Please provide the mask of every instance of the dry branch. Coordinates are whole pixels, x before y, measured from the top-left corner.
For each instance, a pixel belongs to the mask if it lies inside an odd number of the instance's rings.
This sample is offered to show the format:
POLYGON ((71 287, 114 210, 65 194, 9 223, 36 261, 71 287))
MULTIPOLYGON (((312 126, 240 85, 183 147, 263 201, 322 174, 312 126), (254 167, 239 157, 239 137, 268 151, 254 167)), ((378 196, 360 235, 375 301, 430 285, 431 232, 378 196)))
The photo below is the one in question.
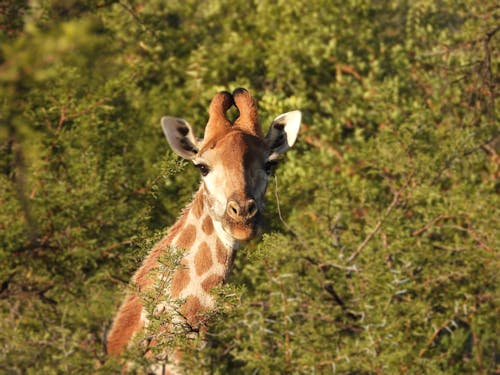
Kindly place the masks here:
POLYGON ((399 203, 400 191, 399 191, 394 194, 393 199, 390 205, 389 205, 381 219, 379 220, 372 231, 367 235, 363 241, 351 255, 348 259, 346 263, 352 262, 360 253, 364 249, 368 243, 373 237, 380 229, 382 225, 385 220, 396 206, 399 203))
POLYGON ((401 189, 397 191, 393 192, 393 197, 392 201, 384 213, 371 232, 367 235, 363 241, 351 255, 347 260, 346 263, 352 262, 361 252, 366 246, 373 237, 380 229, 385 221, 392 211, 398 204, 400 200, 401 195, 408 185, 412 178, 411 174, 401 189))

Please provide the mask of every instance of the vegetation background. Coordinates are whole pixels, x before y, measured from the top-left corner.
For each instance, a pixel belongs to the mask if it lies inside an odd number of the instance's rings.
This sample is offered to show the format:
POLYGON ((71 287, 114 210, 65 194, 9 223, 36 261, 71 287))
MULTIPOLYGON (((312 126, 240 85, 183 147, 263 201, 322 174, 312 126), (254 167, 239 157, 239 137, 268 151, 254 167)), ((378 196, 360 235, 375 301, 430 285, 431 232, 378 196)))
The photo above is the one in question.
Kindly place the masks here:
POLYGON ((106 360, 104 338, 133 273, 155 240, 171 225, 198 186, 198 171, 173 156, 161 132, 158 119, 167 114, 186 118, 200 133, 206 123, 208 103, 217 91, 246 86, 258 100, 262 123, 267 125, 276 114, 295 109, 303 110, 303 127, 296 147, 291 151, 269 185, 266 234, 240 251, 228 286, 222 289, 221 307, 212 318, 206 350, 189 352, 191 372, 250 374, 491 374, 499 372, 498 323, 499 173, 497 100, 500 6, 493 0, 395 0, 391 1, 335 0, 188 0, 184 1, 136 0, 0 0, 0 374, 55 374, 116 373, 118 366, 106 360))

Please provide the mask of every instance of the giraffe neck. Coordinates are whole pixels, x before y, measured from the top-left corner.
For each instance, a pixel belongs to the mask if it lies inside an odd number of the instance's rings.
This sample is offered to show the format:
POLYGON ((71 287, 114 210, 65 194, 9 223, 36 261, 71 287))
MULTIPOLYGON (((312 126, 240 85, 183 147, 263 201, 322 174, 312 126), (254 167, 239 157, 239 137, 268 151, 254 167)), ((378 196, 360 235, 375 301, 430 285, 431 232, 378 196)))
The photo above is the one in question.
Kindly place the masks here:
MULTIPOLYGON (((188 322, 192 327, 198 327, 202 321, 204 313, 214 308, 214 299, 210 294, 210 290, 222 284, 226 279, 231 269, 238 242, 229 237, 223 229, 221 224, 211 218, 204 196, 203 184, 193 198, 192 202, 183 211, 179 219, 171 228, 168 235, 158 242, 151 251, 133 277, 133 282, 138 288, 139 292, 152 288, 155 282, 153 271, 161 266, 158 261, 162 254, 170 251, 174 247, 182 251, 182 257, 179 267, 173 271, 170 285, 164 292, 168 294, 171 300, 182 300, 180 314, 175 320, 188 322)), ((148 325, 148 315, 138 294, 132 293, 126 299, 122 305, 108 336, 107 348, 109 353, 116 355, 120 354, 135 334, 143 327, 148 325)), ((167 310, 172 311, 178 311, 178 305, 170 305, 162 303, 154 308, 154 314, 167 310)))
POLYGON ((177 223, 173 225, 171 230, 167 238, 170 240, 170 245, 178 246, 186 250, 192 251, 195 243, 208 242, 218 239, 227 250, 236 250, 239 246, 239 242, 223 229, 221 221, 214 218, 209 207, 208 198, 206 198, 206 191, 202 183, 198 190, 194 195, 191 204, 186 207, 177 223))
POLYGON ((191 325, 199 323, 200 318, 199 314, 214 308, 213 298, 210 294, 210 290, 224 282, 228 275, 232 266, 235 251, 238 245, 237 241, 228 236, 222 227, 221 223, 213 219, 210 215, 204 195, 203 184, 194 197, 191 205, 181 219, 183 223, 177 234, 172 234, 171 245, 184 250, 184 255, 181 261, 181 267, 174 272, 169 292, 172 298, 181 298, 186 299, 181 309, 182 313, 191 325))

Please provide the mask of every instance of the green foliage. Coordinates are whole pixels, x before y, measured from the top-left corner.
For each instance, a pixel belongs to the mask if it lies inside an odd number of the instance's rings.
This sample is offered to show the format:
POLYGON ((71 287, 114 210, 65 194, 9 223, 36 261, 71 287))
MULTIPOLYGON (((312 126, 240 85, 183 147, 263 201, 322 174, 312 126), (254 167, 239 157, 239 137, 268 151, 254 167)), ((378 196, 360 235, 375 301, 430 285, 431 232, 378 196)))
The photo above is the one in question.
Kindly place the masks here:
MULTIPOLYGON (((295 147, 269 184, 266 234, 240 251, 229 284, 216 291, 220 304, 211 317, 204 350, 179 337, 167 338, 157 347, 184 346, 189 373, 401 373, 420 374, 493 373, 498 370, 498 279, 499 216, 497 84, 499 73, 497 5, 469 0, 364 2, 360 1, 168 1, 0 1, 0 373, 117 373, 119 364, 105 359, 104 338, 131 276, 160 233, 172 224, 197 187, 198 174, 169 151, 158 124, 163 114, 187 118, 201 135, 210 98, 219 90, 246 87, 258 98, 262 123, 267 125, 276 114, 298 108, 304 112, 303 130, 295 147)), ((150 326, 150 334, 159 334, 162 322, 159 318, 150 326)), ((165 278, 177 260, 165 259, 165 278)), ((143 366, 134 350, 127 355, 143 366)))

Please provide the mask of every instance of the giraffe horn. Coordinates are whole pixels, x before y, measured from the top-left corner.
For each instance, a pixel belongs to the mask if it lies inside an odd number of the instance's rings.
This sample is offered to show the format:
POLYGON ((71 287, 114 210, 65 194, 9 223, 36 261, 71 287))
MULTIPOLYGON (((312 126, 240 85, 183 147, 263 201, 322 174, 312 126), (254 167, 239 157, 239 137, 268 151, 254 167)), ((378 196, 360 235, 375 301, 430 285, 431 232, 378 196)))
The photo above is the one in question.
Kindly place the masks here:
POLYGON ((239 111, 239 117, 234 121, 234 125, 243 130, 258 137, 263 138, 263 134, 261 126, 258 119, 257 109, 257 105, 254 99, 251 95, 246 89, 242 88, 237 88, 233 93, 233 97, 235 104, 239 111))
POLYGON ((224 91, 221 91, 214 96, 210 105, 209 110, 209 119, 205 130, 204 139, 212 139, 215 135, 220 133, 224 131, 232 125, 225 114, 228 110, 234 103, 232 95, 228 92, 224 91))

